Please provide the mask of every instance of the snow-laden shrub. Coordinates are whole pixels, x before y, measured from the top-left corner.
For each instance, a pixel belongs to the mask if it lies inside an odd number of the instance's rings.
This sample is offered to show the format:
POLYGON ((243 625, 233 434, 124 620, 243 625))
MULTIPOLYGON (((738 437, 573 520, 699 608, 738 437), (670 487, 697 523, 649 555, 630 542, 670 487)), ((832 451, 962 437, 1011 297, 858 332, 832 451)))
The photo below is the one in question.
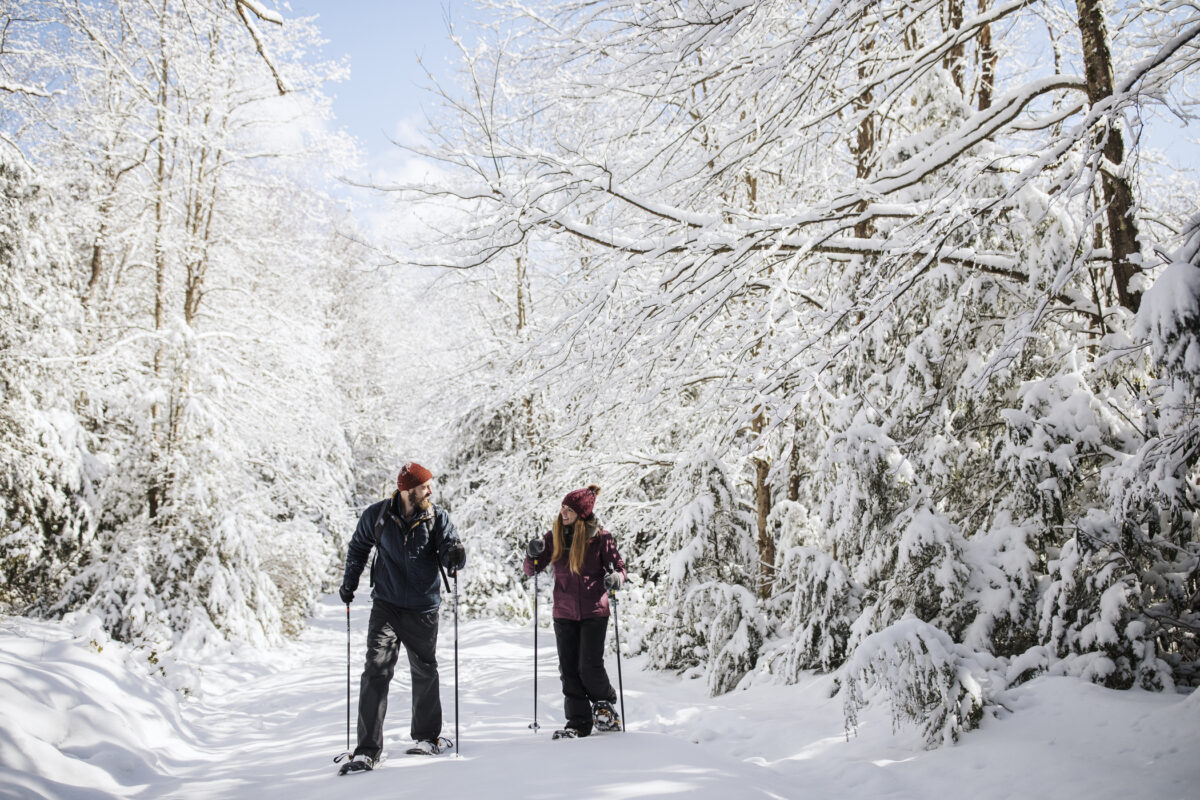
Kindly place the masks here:
POLYGON ((728 691, 756 663, 765 626, 750 588, 754 573, 748 565, 756 565, 752 520, 739 504, 730 469, 709 451, 703 450, 683 461, 672 477, 673 526, 639 557, 659 560, 668 566, 658 588, 658 604, 671 613, 660 613, 646 633, 649 660, 655 667, 678 670, 700 667, 709 671, 709 691, 728 691), (744 627, 737 615, 746 615, 744 627))
POLYGON ((610 652, 616 653, 619 627, 620 651, 623 658, 645 652, 647 645, 646 634, 651 628, 650 622, 652 618, 653 586, 645 583, 639 574, 631 572, 628 580, 615 595, 616 603, 612 608, 613 634, 607 642, 607 647, 610 652))
POLYGON ((1185 378, 1195 386, 1200 386, 1200 217, 1192 219, 1192 228, 1185 244, 1175 255, 1173 260, 1158 276, 1149 290, 1143 295, 1133 330, 1134 335, 1149 342, 1152 356, 1170 372, 1185 378))
POLYGON ((1091 500, 1095 485, 1095 468, 1105 460, 1104 448, 1111 441, 1109 421, 1099 398, 1092 390, 1083 371, 1078 369, 1050 378, 1028 382, 1021 387, 1020 406, 1000 412, 1005 424, 1004 437, 996 448, 998 466, 1004 476, 1013 483, 1015 491, 1010 494, 1014 518, 1031 520, 1041 538, 1051 540, 1061 537, 1064 524, 1091 500))
POLYGON ((1126 689, 1136 684, 1148 689, 1163 689, 1173 685, 1170 667, 1160 656, 1155 638, 1156 628, 1142 613, 1142 597, 1150 593, 1130 563, 1104 543, 1115 539, 1111 524, 1102 519, 1090 519, 1083 522, 1079 536, 1065 543, 1058 558, 1049 563, 1050 581, 1041 601, 1041 634, 1051 652, 1064 662, 1054 666, 1054 671, 1083 677, 1111 688, 1126 689))
POLYGON ((333 548, 331 538, 309 520, 294 518, 288 522, 280 523, 273 533, 268 527, 259 541, 263 546, 262 566, 265 574, 278 591, 278 601, 280 608, 280 622, 283 633, 288 636, 295 636, 301 633, 312 609, 314 587, 320 586, 329 565, 333 560, 333 548))
MULTIPOLYGON (((1147 481, 1146 462, 1164 454, 1162 449, 1144 441, 1142 428, 1159 424, 1152 414, 1134 418, 1133 410, 1114 414, 1114 409, 1139 407, 1129 378, 1075 359, 1071 368, 1051 378, 1028 382, 1021 388, 1020 407, 1005 411, 1006 434, 997 449, 998 466, 1013 485, 996 520, 1013 531, 1004 575, 991 575, 1012 601, 1007 603, 1008 631, 1019 633, 1008 648, 992 646, 996 654, 1015 654, 1031 644, 1027 636, 1034 624, 1038 643, 1047 645, 1052 657, 1069 663, 1053 667, 1122 689, 1137 684, 1158 689, 1172 682, 1160 650, 1179 648, 1195 637, 1183 627, 1172 629, 1155 618, 1178 619, 1187 613, 1187 576, 1196 563, 1191 513, 1179 513, 1195 502, 1186 464, 1178 460, 1156 480, 1147 481), (1024 603, 1036 593, 1036 603, 1024 603)), ((994 572, 995 552, 983 555, 983 573, 994 572)), ((992 588, 979 588, 972 600, 983 601, 992 588)), ((981 646, 980 629, 975 629, 970 643, 981 646)))
POLYGON ((894 728, 909 722, 920 728, 928 747, 953 743, 962 732, 971 730, 979 725, 988 707, 997 704, 999 693, 1005 687, 1001 662, 956 643, 943 631, 916 618, 907 618, 865 638, 839 672, 847 734, 857 733, 860 711, 876 698, 889 702, 894 728))
POLYGON ((842 432, 828 438, 816 466, 822 480, 827 486, 820 513, 828 536, 841 550, 838 558, 854 568, 856 579, 871 580, 891 573, 895 565, 895 554, 890 537, 884 533, 902 511, 911 491, 914 466, 883 428, 871 421, 877 416, 867 409, 842 422, 842 432))
MULTIPOLYGON (((345 510, 352 478, 348 449, 332 411, 338 408, 337 395, 323 373, 319 356, 297 326, 286 343, 262 333, 242 340, 239 360, 230 358, 227 346, 175 317, 163 348, 165 382, 175 387, 170 404, 174 411, 169 448, 157 458, 140 438, 109 435, 111 468, 93 484, 99 507, 97 533, 80 568, 70 575, 54 611, 84 610, 98 615, 115 638, 164 650, 174 644, 215 642, 224 638, 261 645, 279 643, 284 636, 301 630, 316 594, 335 565, 339 534, 352 527, 345 510), (239 371, 240 360, 272 367, 250 381, 239 371), (146 506, 146 487, 156 487, 159 501, 152 514, 146 506), (271 397, 271 415, 257 413, 263 393, 271 397)), ((147 424, 150 415, 133 400, 119 396, 120 384, 106 388, 96 413, 110 415, 93 420, 98 428, 121 432, 123 424, 147 424)), ((255 296, 266 302, 266 288, 255 296)))
POLYGON ((786 681, 798 680, 803 670, 814 669, 829 671, 841 665, 847 656, 852 624, 860 610, 861 589, 852 581, 846 567, 821 550, 809 547, 794 547, 784 553, 778 577, 782 585, 792 587, 789 592, 776 596, 786 610, 783 627, 789 632, 787 642, 772 658, 772 671, 783 676, 786 681))
MULTIPOLYGON (((548 454, 536 448, 537 426, 542 420, 544 403, 537 395, 518 400, 492 401, 490 387, 482 391, 485 399, 463 410, 452 426, 444 475, 438 473, 439 503, 444 503, 468 552, 468 565, 460 577, 460 614, 465 618, 492 616, 523 621, 531 617, 533 581, 523 576, 522 563, 528 541, 550 529, 562 496, 576 486, 558 471, 552 484, 546 477, 548 454)), ((543 602, 552 581, 547 572, 538 578, 543 602)), ((597 481, 597 476, 589 475, 580 485, 597 481)), ((604 508, 602 503, 597 510, 603 524, 604 508)), ((609 496, 602 484, 602 498, 609 496)))
POLYGON ((679 610, 681 628, 692 633, 700 662, 704 664, 707 689, 714 696, 730 691, 755 667, 762 647, 766 625, 754 593, 743 587, 710 581, 696 587, 687 593, 679 610))
MULTIPOLYGON (((1129 586, 1128 603, 1138 615, 1140 635, 1127 655, 1152 664, 1145 647, 1157 646, 1157 655, 1169 665, 1177 682, 1200 686, 1200 531, 1200 406, 1200 216, 1192 217, 1182 245, 1142 299, 1132 334, 1148 342, 1150 356, 1160 369, 1157 379, 1144 381, 1145 437, 1131 456, 1115 462, 1103 477, 1112 517, 1121 523, 1104 541, 1102 551, 1124 560, 1133 570, 1122 579, 1129 586)), ((1143 685, 1148 673, 1139 671, 1143 685)))
POLYGON ((822 456, 825 480, 833 480, 821 513, 837 560, 849 570, 850 579, 862 587, 862 617, 854 627, 851 643, 864 636, 910 614, 945 627, 957 627, 955 620, 970 572, 964 561, 962 536, 951 518, 932 506, 918 464, 913 462, 885 430, 869 421, 871 414, 865 410, 846 423, 846 431, 830 439, 822 456))
POLYGON ((965 556, 973 569, 963 600, 963 614, 968 621, 962 633, 961 642, 975 650, 999 656, 1019 655, 1039 642, 1036 605, 1038 596, 1039 554, 1031 545, 1035 538, 1032 524, 1013 524, 1007 510, 1000 510, 988 528, 965 542, 965 556))
POLYGON ((88 489, 88 474, 97 466, 74 409, 80 388, 78 367, 72 358, 82 310, 70 281, 66 226, 49 192, 33 183, 27 169, 13 159, 14 150, 0 145, 0 611, 41 614, 58 595, 65 579, 77 563, 93 531, 94 511, 88 489))
POLYGON ((893 605, 913 613, 922 620, 951 622, 961 601, 970 571, 964 563, 962 538, 955 525, 942 514, 929 507, 918 507, 900 514, 893 529, 898 536, 895 546, 895 571, 888 597, 893 605))

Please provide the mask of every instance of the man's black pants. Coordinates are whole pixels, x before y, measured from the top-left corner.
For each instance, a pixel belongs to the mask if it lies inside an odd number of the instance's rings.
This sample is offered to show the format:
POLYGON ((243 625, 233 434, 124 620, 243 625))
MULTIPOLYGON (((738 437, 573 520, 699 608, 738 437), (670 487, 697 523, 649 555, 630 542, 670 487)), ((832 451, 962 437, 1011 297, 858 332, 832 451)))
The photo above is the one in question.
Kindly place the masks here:
POLYGON ((604 645, 609 617, 599 617, 580 621, 555 618, 554 623, 567 726, 577 730, 581 736, 590 735, 593 724, 592 702, 603 701, 616 702, 617 695, 609 680, 604 663, 604 645))
POLYGON ((355 754, 365 754, 373 759, 378 759, 383 749, 383 728, 387 707, 389 687, 399 655, 399 647, 403 645, 408 655, 412 686, 412 706, 410 732, 412 739, 436 741, 441 734, 442 714, 436 652, 438 625, 438 611, 420 612, 401 609, 379 600, 374 600, 368 628, 366 664, 361 678, 357 729, 358 742, 355 754))

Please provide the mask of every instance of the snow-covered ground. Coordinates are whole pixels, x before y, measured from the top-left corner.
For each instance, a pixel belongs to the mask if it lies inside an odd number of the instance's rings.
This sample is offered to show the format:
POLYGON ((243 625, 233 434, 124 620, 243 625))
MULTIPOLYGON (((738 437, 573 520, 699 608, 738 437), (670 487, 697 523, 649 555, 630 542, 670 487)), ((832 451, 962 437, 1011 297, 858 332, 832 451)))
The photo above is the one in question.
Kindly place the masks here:
MULTIPOLYGON (((927 752, 913 730, 892 731, 890 713, 882 705, 861 716, 858 736, 846 741, 839 697, 830 698, 831 677, 819 676, 795 686, 759 685, 718 698, 707 698, 702 683, 644 670, 640 658, 623 661, 624 703, 631 730, 574 741, 549 740, 562 715, 552 637, 544 627, 540 638, 539 733, 532 732, 532 627, 481 621, 460 624, 460 756, 407 757, 408 666, 401 657, 387 728, 391 758, 376 772, 339 779, 333 759, 346 745, 346 623, 344 607, 328 597, 299 641, 274 653, 214 656, 201 670, 189 700, 146 673, 150 666, 82 621, 65 626, 12 617, 0 618, 0 798, 314 798, 471 797, 522 800, 587 797, 608 800, 651 797, 728 798, 1200 798, 1200 696, 1109 691, 1071 678, 1040 678, 1010 693, 1012 709, 951 746, 927 752)), ((447 735, 454 736, 453 628, 446 621, 440 646, 447 735)), ((354 699, 369 604, 359 602, 352 612, 354 699)), ((168 676, 187 685, 187 671, 168 670, 168 676)))

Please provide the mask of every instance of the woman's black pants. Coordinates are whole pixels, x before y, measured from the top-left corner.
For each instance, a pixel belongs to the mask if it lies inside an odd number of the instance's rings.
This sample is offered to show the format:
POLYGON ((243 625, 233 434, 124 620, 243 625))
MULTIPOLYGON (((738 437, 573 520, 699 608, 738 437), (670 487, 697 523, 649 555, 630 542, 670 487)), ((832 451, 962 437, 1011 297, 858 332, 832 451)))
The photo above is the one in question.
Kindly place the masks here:
POLYGON ((555 618, 554 623, 567 726, 573 728, 582 736, 590 735, 593 723, 593 703, 600 701, 616 702, 617 695, 609 680, 604 663, 604 649, 608 620, 607 616, 579 621, 555 618))

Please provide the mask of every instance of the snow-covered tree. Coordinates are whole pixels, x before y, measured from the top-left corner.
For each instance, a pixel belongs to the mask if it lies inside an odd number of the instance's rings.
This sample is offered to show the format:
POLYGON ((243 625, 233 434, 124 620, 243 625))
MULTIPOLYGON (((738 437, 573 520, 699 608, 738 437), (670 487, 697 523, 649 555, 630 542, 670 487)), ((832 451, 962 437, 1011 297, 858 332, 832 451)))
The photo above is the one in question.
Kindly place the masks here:
MULTIPOLYGON (((624 465, 620 504, 656 521, 713 498, 706 465, 723 464, 723 508, 740 518, 733 531, 713 516, 639 542, 634 559, 659 585, 650 614, 665 627, 650 645, 662 666, 708 668, 714 691, 737 684, 737 672, 836 668, 869 640, 878 648, 910 638, 871 638, 913 618, 986 658, 1024 659, 1013 681, 1050 668, 1121 685, 1162 685, 1195 669, 1195 389, 1187 374, 1189 295, 1170 309, 1158 301, 1133 324, 1158 271, 1151 254, 1179 250, 1194 207, 1180 209, 1138 159, 1138 118, 1160 104, 1187 116, 1196 66, 1200 19, 1192 7, 1080 2, 1072 9, 1030 2, 825 3, 517 2, 488 2, 497 36, 469 55, 463 91, 446 90, 450 114, 439 119, 440 145, 428 153, 459 174, 451 193, 479 210, 438 257, 464 268, 524 252, 530 270, 570 288, 560 309, 543 309, 512 383, 496 375, 500 394, 543 394, 565 464, 578 463, 584 429, 592 462, 624 465), (688 569, 710 538, 728 550, 723 573, 688 569), (744 658, 726 658, 735 638, 744 658)), ((1158 280, 1191 287, 1186 269, 1171 265, 1158 280)), ((443 186, 413 188, 413 196, 444 197, 443 186)))
POLYGON ((70 253, 63 220, 45 189, 37 184, 17 151, 8 144, 0 144, 0 369, 0 457, 3 500, 0 504, 0 605, 22 610, 37 606, 39 599, 59 594, 73 562, 86 547, 91 530, 88 479, 95 466, 77 416, 72 391, 80 376, 74 357, 82 314, 68 281, 70 253))
MULTIPOLYGON (((120 638, 163 644, 227 637, 262 643, 298 629, 314 597, 334 572, 365 483, 378 482, 378 442, 388 437, 397 403, 383 410, 358 387, 370 368, 393 374, 391 314, 375 313, 375 326, 356 329, 362 308, 389 309, 389 285, 368 268, 366 253, 337 236, 342 213, 320 184, 353 153, 353 143, 311 121, 329 107, 320 86, 340 74, 340 66, 304 63, 317 31, 303 19, 263 30, 258 23, 282 21, 256 2, 38 3, 36 13, 6 8, 6 40, 21 57, 5 60, 6 75, 28 74, 21 86, 61 85, 56 93, 29 91, 2 96, 9 140, 20 150, 56 219, 54 254, 22 252, 13 281, 58 294, 65 310, 41 301, 64 340, 60 358, 71 370, 44 370, 45 336, 25 337, 21 391, 44 398, 45 415, 68 408, 79 466, 62 461, 71 447, 52 443, 28 423, 16 434, 27 453, 42 449, 42 465, 23 464, 24 481, 52 469, 75 502, 47 501, 18 484, 12 505, 41 503, 31 518, 45 529, 61 528, 75 545, 67 551, 6 540, 3 555, 54 575, 17 607, 43 614, 87 608, 120 638)), ((29 319, 35 294, 13 295, 29 319)), ((394 385, 390 377, 371 384, 384 391, 394 385)))

